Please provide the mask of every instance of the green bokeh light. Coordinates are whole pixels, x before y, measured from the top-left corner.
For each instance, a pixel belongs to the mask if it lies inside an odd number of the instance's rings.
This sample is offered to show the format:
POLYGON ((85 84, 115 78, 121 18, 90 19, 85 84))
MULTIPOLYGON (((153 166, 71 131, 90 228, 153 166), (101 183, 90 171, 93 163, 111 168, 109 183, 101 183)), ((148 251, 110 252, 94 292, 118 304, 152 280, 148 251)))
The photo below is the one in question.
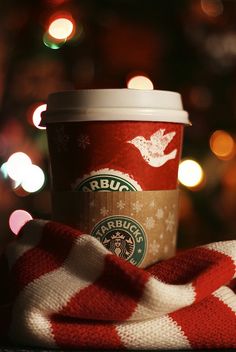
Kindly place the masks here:
POLYGON ((50 48, 51 49, 55 50, 59 49, 65 44, 66 40, 66 39, 61 40, 57 40, 51 37, 49 33, 47 31, 43 36, 43 42, 45 45, 46 46, 50 48))

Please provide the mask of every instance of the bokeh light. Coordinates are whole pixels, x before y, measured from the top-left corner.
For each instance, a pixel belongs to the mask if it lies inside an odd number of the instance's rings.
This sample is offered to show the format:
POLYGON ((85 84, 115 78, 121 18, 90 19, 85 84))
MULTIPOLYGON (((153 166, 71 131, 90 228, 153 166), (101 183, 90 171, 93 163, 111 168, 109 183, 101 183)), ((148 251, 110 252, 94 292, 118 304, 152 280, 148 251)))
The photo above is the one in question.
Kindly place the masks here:
POLYGON ((6 163, 6 171, 9 177, 13 180, 19 182, 23 179, 24 176, 32 162, 28 155, 22 152, 16 152, 10 156, 6 163))
POLYGON ((149 78, 145 76, 139 75, 140 76, 135 76, 129 79, 127 83, 127 87, 130 89, 137 89, 150 90, 154 89, 153 83, 152 82, 149 78))
POLYGON ((48 30, 48 32, 53 38, 61 40, 66 39, 72 34, 74 28, 74 24, 73 23, 70 19, 66 18, 58 18, 56 19, 50 23, 48 30))
POLYGON ((224 160, 228 160, 232 158, 234 156, 235 152, 235 144, 234 140, 228 132, 221 130, 217 130, 211 135, 210 140, 210 147, 213 153, 220 159, 224 160))
POLYGON ((179 182, 185 186, 191 188, 193 188, 199 186, 202 182, 204 178, 204 175, 203 170, 199 163, 191 159, 186 159, 181 162, 179 166, 178 177, 179 182))
POLYGON ((16 210, 10 215, 9 220, 9 226, 12 232, 16 235, 18 235, 19 232, 22 227, 29 221, 33 219, 31 215, 31 214, 24 210, 20 209, 16 210))
POLYGON ((8 176, 7 167, 7 163, 6 162, 2 164, 0 170, 3 177, 4 178, 6 179, 8 176))
POLYGON ((35 192, 41 189, 44 184, 45 180, 45 176, 43 171, 39 166, 35 165, 32 164, 27 170, 27 173, 25 174, 21 184, 22 187, 26 192, 31 193, 35 192))
POLYGON ((223 4, 221 0, 201 0, 201 7, 203 12, 207 15, 211 17, 216 17, 222 14, 224 9, 224 8, 223 4))
POLYGON ((37 127, 39 129, 46 129, 46 127, 44 127, 40 126, 41 118, 42 120, 41 113, 46 110, 47 105, 45 104, 40 104, 42 105, 37 106, 32 115, 32 121, 35 127, 37 127))

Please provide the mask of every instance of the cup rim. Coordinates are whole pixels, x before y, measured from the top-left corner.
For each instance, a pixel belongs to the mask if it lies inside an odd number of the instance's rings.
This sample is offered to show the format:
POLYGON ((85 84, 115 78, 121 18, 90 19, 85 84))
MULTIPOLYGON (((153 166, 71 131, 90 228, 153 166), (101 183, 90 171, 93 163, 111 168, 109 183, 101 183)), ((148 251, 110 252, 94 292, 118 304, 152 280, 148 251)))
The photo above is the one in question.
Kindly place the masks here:
POLYGON ((124 89, 90 89, 66 91, 56 92, 49 95, 47 106, 47 110, 42 113, 43 118, 41 122, 42 126, 55 122, 78 121, 76 122, 89 121, 125 121, 158 121, 180 123, 189 125, 188 112, 183 109, 181 95, 176 92, 160 90, 143 90, 122 88, 124 89))

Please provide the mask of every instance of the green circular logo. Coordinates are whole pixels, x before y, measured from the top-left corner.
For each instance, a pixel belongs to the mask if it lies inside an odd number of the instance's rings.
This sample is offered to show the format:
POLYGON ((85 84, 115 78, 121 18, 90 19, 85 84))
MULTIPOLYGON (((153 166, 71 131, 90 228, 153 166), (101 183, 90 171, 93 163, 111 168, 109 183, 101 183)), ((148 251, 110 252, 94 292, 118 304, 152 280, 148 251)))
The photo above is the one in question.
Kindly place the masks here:
POLYGON ((142 227, 137 221, 127 216, 122 216, 117 215, 113 216, 107 217, 96 224, 91 233, 91 235, 95 237, 110 251, 122 258, 129 261, 135 265, 139 265, 143 260, 146 252, 147 244, 147 240, 144 229, 142 227))
POLYGON ((87 178, 80 183, 75 189, 77 191, 93 192, 94 191, 102 192, 107 191, 137 191, 137 189, 129 182, 125 179, 121 177, 115 175, 105 174, 98 174, 100 175, 95 175, 87 178))

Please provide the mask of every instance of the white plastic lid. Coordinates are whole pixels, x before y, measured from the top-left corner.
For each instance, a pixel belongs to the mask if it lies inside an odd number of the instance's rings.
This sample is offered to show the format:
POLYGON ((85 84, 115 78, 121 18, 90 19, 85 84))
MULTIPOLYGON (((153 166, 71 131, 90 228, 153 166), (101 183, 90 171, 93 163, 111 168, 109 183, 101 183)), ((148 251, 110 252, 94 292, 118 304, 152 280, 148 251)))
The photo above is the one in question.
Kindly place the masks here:
POLYGON ((160 121, 186 124, 190 124, 188 117, 188 113, 184 111, 180 94, 176 92, 156 90, 120 89, 88 89, 81 90, 58 92, 49 95, 46 111, 42 113, 43 117, 41 125, 45 126, 49 123, 61 122, 84 121, 105 121, 116 120, 120 121, 124 120, 135 121, 160 121))

